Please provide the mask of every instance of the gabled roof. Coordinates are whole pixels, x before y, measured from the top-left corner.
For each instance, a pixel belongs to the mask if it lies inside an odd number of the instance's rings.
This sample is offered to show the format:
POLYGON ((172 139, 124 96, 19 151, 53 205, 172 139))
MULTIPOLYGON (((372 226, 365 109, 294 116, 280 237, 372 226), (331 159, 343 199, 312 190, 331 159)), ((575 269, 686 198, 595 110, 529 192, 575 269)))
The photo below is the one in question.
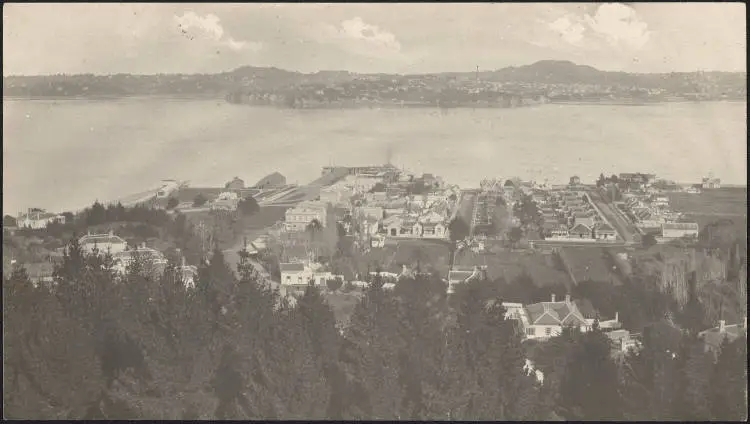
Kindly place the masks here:
POLYGON ((304 271, 304 264, 300 263, 280 263, 279 266, 281 272, 300 272, 304 271))
POLYGON ((591 233, 591 230, 587 225, 580 223, 576 225, 568 232, 573 233, 591 233))
POLYGON ((83 245, 86 244, 124 244, 127 242, 118 236, 107 234, 100 234, 98 235, 85 235, 79 239, 79 244, 83 245))
POLYGON ((574 326, 585 324, 585 320, 574 302, 568 303, 564 302, 542 302, 530 305, 526 307, 531 323, 537 325, 551 325, 574 326))

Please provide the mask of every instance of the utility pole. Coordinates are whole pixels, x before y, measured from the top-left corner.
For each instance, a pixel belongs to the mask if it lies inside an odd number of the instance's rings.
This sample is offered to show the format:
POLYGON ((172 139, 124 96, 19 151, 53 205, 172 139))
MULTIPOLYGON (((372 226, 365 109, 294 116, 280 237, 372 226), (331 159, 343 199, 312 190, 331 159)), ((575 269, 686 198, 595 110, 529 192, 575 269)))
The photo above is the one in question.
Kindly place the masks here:
POLYGON ((477 64, 476 69, 476 81, 479 82, 479 67, 477 64))

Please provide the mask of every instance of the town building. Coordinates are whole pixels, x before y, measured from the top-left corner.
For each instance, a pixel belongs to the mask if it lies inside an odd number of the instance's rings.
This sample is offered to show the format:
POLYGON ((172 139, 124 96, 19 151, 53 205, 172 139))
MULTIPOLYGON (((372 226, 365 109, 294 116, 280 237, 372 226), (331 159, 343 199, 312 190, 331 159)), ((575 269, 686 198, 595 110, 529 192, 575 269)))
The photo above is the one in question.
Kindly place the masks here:
POLYGON ((701 185, 703 189, 716 189, 721 188, 721 180, 718 178, 709 177, 706 177, 702 178, 702 183, 701 185))
POLYGON ((209 205, 211 210, 236 211, 239 203, 239 198, 236 192, 221 192, 215 200, 211 201, 209 205))
POLYGON ((309 201, 300 203, 296 207, 288 209, 285 213, 285 222, 284 226, 287 231, 305 231, 308 224, 314 220, 317 220, 324 228, 327 224, 327 219, 328 205, 321 202, 315 202, 309 201))
POLYGON ((243 180, 237 177, 235 177, 230 181, 225 184, 225 189, 230 190, 240 190, 245 189, 245 184, 243 180))
POLYGON ((589 331, 591 328, 579 310, 575 302, 571 301, 570 296, 566 295, 565 300, 561 302, 556 302, 555 295, 553 294, 550 302, 542 302, 526 306, 525 311, 528 318, 528 325, 524 327, 524 334, 527 339, 547 339, 561 334, 564 327, 577 327, 582 331, 589 331))
POLYGON ((283 187, 287 184, 286 179, 283 175, 278 172, 274 172, 261 179, 256 183, 254 187, 260 189, 270 189, 283 187))
POLYGON ((46 228, 50 224, 56 222, 63 224, 65 223, 65 215, 50 213, 40 209, 31 209, 25 214, 19 214, 16 220, 16 226, 19 228, 42 229, 46 228))
POLYGON ((144 262, 142 263, 151 270, 158 272, 162 271, 168 262, 162 253, 154 249, 146 247, 145 242, 142 245, 134 249, 129 249, 112 254, 115 265, 115 270, 122 274, 126 273, 129 266, 138 258, 144 262))
POLYGON ((325 287, 328 280, 339 279, 344 280, 343 276, 339 275, 335 275, 327 271, 318 271, 315 266, 307 265, 303 263, 283 263, 279 264, 281 276, 281 284, 284 294, 304 291, 309 284, 319 287, 325 287))
POLYGON ((114 235, 113 231, 111 231, 107 234, 88 234, 79 238, 79 244, 83 253, 88 254, 92 254, 95 250, 100 254, 108 252, 113 255, 125 251, 127 248, 127 242, 118 236, 114 235))
POLYGON ((572 215, 576 224, 581 224, 586 226, 590 228, 596 224, 597 216, 595 212, 591 211, 586 211, 584 212, 574 212, 572 215))
POLYGON ((592 239, 592 231, 590 227, 582 223, 578 223, 571 228, 569 232, 569 237, 579 239, 592 239))
POLYGON ((550 232, 550 236, 554 238, 566 238, 570 237, 570 234, 569 229, 566 225, 562 224, 556 224, 551 228, 550 232))
POLYGON ((662 227, 662 237, 668 239, 672 239, 686 237, 697 237, 699 233, 699 225, 696 223, 681 222, 683 223, 663 223, 661 227, 662 227))
POLYGON ((615 230, 611 226, 606 223, 601 223, 596 226, 594 232, 596 240, 617 240, 617 234, 615 230))

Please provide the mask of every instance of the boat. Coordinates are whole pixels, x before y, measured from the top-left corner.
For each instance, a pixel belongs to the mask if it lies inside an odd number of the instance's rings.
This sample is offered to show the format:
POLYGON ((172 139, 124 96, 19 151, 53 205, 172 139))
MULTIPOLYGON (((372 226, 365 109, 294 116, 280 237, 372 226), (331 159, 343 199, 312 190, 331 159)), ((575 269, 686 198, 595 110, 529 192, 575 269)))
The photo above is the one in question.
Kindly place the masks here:
POLYGON ((691 194, 701 194, 701 190, 694 187, 690 187, 686 189, 685 192, 691 194))

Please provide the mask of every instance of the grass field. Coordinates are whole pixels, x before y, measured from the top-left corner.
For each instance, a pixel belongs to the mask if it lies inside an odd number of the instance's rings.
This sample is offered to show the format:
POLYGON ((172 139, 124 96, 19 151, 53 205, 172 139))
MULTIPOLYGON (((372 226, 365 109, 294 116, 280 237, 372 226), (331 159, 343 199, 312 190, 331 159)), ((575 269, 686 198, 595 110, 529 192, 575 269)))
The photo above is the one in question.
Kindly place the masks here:
POLYGON ((669 194, 671 208, 676 211, 691 215, 737 216, 747 216, 747 192, 745 188, 722 188, 718 189, 705 190, 700 194, 693 194, 676 192, 669 194))
POLYGON ((700 194, 669 193, 670 204, 673 210, 685 214, 685 219, 699 223, 700 229, 721 219, 727 219, 732 220, 738 233, 747 233, 747 192, 745 188, 733 188, 726 188, 706 190, 700 194))
POLYGON ((600 282, 612 282, 616 284, 622 284, 617 276, 613 271, 607 257, 606 248, 596 247, 565 247, 561 249, 561 256, 573 275, 577 282, 588 280, 600 282))
POLYGON ((471 252, 467 252, 456 258, 456 265, 465 266, 487 266, 488 277, 493 280, 501 277, 510 282, 517 277, 525 273, 529 275, 537 286, 543 286, 561 284, 567 285, 571 284, 570 278, 566 272, 557 268, 551 255, 544 255, 522 252, 505 251, 491 254, 478 254, 471 252))

